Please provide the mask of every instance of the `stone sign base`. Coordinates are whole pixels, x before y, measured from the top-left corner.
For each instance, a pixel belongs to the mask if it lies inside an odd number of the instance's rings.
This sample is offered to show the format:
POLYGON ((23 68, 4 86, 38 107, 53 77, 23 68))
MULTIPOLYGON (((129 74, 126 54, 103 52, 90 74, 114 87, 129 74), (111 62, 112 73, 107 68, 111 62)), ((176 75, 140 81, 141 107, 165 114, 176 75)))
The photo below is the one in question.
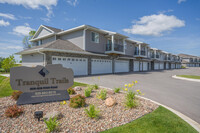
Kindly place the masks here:
POLYGON ((68 93, 67 90, 48 90, 50 91, 45 91, 29 92, 25 92, 21 94, 17 102, 17 105, 32 104, 42 103, 49 102, 54 102, 58 101, 69 100, 70 98, 68 93))

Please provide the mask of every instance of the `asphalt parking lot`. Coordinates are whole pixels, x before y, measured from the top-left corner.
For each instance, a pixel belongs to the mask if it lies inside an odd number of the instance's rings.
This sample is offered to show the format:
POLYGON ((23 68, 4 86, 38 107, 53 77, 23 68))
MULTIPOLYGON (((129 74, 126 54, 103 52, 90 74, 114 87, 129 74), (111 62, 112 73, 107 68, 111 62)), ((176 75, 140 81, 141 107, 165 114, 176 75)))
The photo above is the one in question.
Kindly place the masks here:
POLYGON ((129 83, 130 83, 135 80, 139 81, 138 82, 134 89, 139 89, 143 92, 145 93, 144 97, 151 99, 165 105, 170 107, 180 112, 194 120, 199 123, 200 123, 200 82, 195 82, 183 80, 175 79, 171 77, 174 75, 179 75, 183 74, 188 75, 199 75, 200 77, 200 68, 190 68, 188 69, 182 69, 166 70, 160 71, 142 72, 132 73, 134 72, 128 73, 115 74, 103 75, 90 76, 82 77, 77 77, 76 76, 75 81, 89 84, 95 84, 95 83, 101 86, 112 88, 119 87, 124 87, 124 84, 129 83))

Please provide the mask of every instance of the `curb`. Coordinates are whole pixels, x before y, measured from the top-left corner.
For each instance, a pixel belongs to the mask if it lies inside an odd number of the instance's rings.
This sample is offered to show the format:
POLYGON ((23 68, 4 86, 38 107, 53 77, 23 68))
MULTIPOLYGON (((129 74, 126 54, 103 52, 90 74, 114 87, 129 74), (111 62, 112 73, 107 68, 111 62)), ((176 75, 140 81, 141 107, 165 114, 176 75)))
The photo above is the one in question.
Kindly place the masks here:
POLYGON ((183 77, 179 77, 175 75, 171 77, 173 78, 183 80, 192 81, 196 82, 200 82, 200 80, 196 79, 185 78, 183 77))
MULTIPOLYGON (((181 118, 190 125, 196 130, 200 133, 200 124, 199 124, 195 121, 183 114, 167 106, 160 103, 144 97, 140 96, 137 96, 146 100, 148 100, 154 103, 164 107, 172 112, 181 118)), ((110 90, 114 90, 112 89, 107 87, 101 86, 98 87, 105 88, 110 90)), ((125 93, 124 91, 120 91, 120 92, 125 93)))

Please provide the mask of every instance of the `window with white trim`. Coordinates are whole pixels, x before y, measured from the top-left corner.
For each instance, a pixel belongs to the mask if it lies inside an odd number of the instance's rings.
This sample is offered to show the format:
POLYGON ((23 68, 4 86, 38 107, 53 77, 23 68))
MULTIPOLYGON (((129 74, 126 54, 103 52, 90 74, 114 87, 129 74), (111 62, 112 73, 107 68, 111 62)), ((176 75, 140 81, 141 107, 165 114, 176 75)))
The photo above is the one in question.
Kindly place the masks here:
POLYGON ((91 32, 91 38, 92 42, 99 43, 99 33, 93 32, 91 32))

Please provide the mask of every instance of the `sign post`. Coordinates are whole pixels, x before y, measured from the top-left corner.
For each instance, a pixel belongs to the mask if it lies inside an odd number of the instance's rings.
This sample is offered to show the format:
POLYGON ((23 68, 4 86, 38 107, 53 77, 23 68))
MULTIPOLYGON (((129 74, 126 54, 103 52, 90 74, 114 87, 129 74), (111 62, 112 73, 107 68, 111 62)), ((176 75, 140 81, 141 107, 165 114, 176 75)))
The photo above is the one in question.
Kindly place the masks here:
POLYGON ((13 90, 18 90, 23 92, 20 96, 17 102, 18 105, 27 104, 33 104, 45 102, 52 102, 56 101, 69 100, 69 95, 67 91, 67 89, 73 85, 74 75, 72 69, 62 67, 62 65, 60 64, 56 64, 56 65, 38 66, 34 67, 34 68, 22 66, 20 67, 15 67, 11 68, 10 73, 10 83, 13 90))

